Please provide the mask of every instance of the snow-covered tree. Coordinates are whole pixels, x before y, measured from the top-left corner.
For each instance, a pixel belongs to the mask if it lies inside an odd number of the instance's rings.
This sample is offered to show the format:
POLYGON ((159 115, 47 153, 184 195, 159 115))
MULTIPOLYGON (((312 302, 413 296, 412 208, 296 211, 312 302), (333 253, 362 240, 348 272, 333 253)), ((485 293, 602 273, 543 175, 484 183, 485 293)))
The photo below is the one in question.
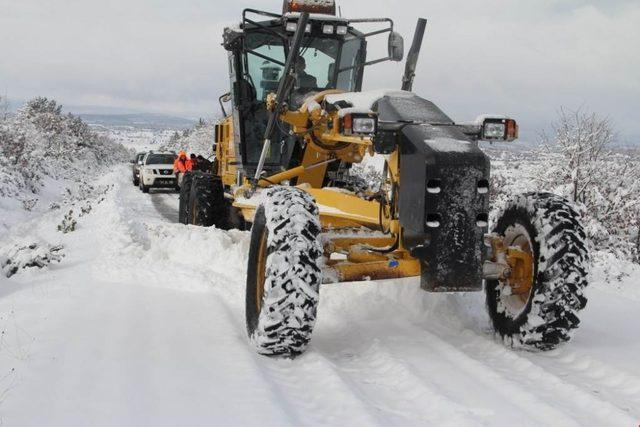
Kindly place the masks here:
POLYGON ((171 137, 168 142, 160 148, 166 150, 183 151, 202 155, 207 158, 214 156, 213 145, 215 137, 215 123, 205 121, 202 118, 193 128, 183 130, 182 133, 176 131, 171 137))
POLYGON ((640 209, 640 171, 638 157, 625 152, 615 152, 610 148, 615 139, 615 133, 609 120, 581 110, 569 112, 561 108, 558 121, 554 125, 554 133, 552 137, 543 136, 544 146, 548 153, 548 161, 537 180, 553 189, 583 207, 587 224, 587 231, 595 248, 609 251, 626 258, 638 258, 637 232, 640 209))
POLYGON ((8 118, 9 112, 9 105, 8 100, 6 96, 1 96, 0 94, 0 120, 5 120, 8 118))
POLYGON ((552 136, 542 135, 543 148, 532 152, 503 152, 497 157, 493 155, 491 189, 494 205, 498 206, 512 194, 527 191, 550 191, 574 201, 583 214, 583 220, 595 255, 600 251, 613 254, 619 258, 640 262, 640 237, 638 233, 640 226, 640 152, 636 150, 623 150, 614 148, 615 132, 609 120, 581 110, 574 112, 560 110, 558 122, 554 123, 552 136))
POLYGON ((594 113, 588 113, 582 110, 570 111, 560 108, 558 122, 553 124, 554 133, 552 137, 542 134, 542 141, 546 149, 551 152, 558 152, 563 159, 561 167, 555 171, 559 179, 571 185, 571 190, 569 194, 570 199, 575 202, 585 203, 588 198, 587 193, 597 180, 597 173, 603 159, 607 159, 610 154, 609 147, 614 141, 615 135, 610 122, 607 118, 600 118, 594 113))

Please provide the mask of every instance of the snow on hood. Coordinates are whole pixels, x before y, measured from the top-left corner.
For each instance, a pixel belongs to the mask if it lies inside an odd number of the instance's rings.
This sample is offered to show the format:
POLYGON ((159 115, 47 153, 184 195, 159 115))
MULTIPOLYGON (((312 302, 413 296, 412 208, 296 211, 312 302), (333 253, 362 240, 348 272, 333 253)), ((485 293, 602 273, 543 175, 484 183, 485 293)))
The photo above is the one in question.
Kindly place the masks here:
POLYGON ((430 146, 434 149, 441 152, 469 152, 473 148, 472 144, 468 141, 461 140, 445 137, 435 137, 437 138, 427 139, 426 138, 425 143, 430 143, 430 146))
POLYGON ((332 104, 341 101, 349 102, 353 108, 361 110, 371 110, 374 104, 379 100, 387 96, 407 98, 414 96, 413 93, 406 91, 390 89, 379 89, 381 90, 376 90, 360 92, 352 92, 328 95, 325 97, 325 101, 332 104))

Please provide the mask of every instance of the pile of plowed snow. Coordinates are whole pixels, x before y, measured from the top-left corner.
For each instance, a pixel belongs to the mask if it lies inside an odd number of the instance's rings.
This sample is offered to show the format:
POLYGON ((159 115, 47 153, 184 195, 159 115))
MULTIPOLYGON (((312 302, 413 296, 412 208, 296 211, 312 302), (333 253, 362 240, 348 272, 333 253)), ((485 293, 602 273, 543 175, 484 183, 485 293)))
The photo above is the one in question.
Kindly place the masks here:
POLYGON ((15 116, 0 118, 0 235, 4 234, 14 224, 32 216, 29 212, 40 213, 58 209, 64 198, 75 198, 79 187, 84 184, 84 192, 90 186, 96 176, 115 164, 125 161, 131 154, 124 146, 94 132, 78 117, 62 113, 62 107, 52 100, 44 98, 36 98, 25 105, 15 116))

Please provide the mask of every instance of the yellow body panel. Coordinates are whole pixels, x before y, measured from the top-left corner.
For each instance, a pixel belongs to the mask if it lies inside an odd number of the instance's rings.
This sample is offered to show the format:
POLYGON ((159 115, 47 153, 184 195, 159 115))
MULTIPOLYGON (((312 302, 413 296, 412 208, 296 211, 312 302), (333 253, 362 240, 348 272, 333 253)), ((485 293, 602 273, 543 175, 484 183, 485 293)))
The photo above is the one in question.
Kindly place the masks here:
MULTIPOLYGON (((328 229, 332 228, 359 227, 363 226, 374 229, 379 227, 379 203, 375 201, 367 201, 351 194, 346 194, 336 190, 311 188, 307 185, 298 186, 313 196, 317 203, 323 228, 328 229)), ((236 198, 233 205, 241 210, 246 221, 251 222, 259 199, 255 197, 250 199, 242 198, 236 198)))
MULTIPOLYGON (((400 231, 396 220, 383 215, 382 230, 390 230, 391 234, 385 236, 371 231, 380 230, 380 202, 373 200, 366 200, 350 192, 335 188, 323 188, 328 166, 333 161, 344 161, 348 163, 360 163, 372 146, 372 139, 367 136, 345 135, 341 133, 339 116, 335 111, 327 113, 312 102, 306 102, 300 110, 283 112, 279 119, 291 125, 292 131, 304 137, 305 147, 300 166, 277 173, 259 181, 254 188, 246 178, 239 188, 237 180, 239 157, 235 151, 232 116, 227 117, 216 126, 216 155, 218 163, 217 173, 221 178, 228 194, 233 193, 233 206, 239 209, 246 221, 252 222, 260 199, 258 195, 265 187, 294 180, 299 188, 311 194, 317 202, 323 231, 328 232, 323 239, 326 265, 340 281, 416 276, 420 274, 420 264, 397 244, 400 231), (330 259, 333 253, 340 254, 344 259, 338 261, 330 259), (347 234, 332 234, 332 230, 346 230, 347 234), (350 233, 351 228, 357 232, 350 233)), ((390 157, 391 180, 397 180, 397 154, 390 157)), ((330 90, 318 94, 312 99, 320 104, 325 95, 340 91, 330 90)))
POLYGON ((236 181, 237 170, 236 163, 237 162, 235 148, 233 133, 233 121, 231 116, 229 116, 217 125, 218 129, 216 133, 217 134, 216 147, 216 158, 218 161, 218 174, 221 178, 224 185, 233 185, 236 181))
MULTIPOLYGON (((318 188, 322 187, 327 168, 327 164, 306 171, 298 177, 297 184, 307 184, 314 188, 318 188)), ((328 159, 328 155, 315 150, 313 146, 308 146, 304 153, 302 165, 309 165, 324 161, 328 159)))
POLYGON ((303 189, 312 195, 319 207, 321 220, 331 223, 332 218, 352 221, 353 223, 376 228, 379 226, 379 203, 376 201, 367 201, 355 195, 347 194, 337 190, 317 188, 303 188, 303 189))

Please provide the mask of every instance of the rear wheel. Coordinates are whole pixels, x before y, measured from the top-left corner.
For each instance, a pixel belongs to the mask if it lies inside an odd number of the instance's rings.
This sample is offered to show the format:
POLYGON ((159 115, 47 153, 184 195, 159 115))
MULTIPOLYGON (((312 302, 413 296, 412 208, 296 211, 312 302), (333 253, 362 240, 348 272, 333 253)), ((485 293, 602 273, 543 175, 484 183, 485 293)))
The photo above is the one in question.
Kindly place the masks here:
POLYGON ((487 307, 495 329, 506 342, 514 346, 532 349, 549 350, 570 339, 572 331, 579 326, 578 312, 584 308, 587 301, 583 291, 587 284, 588 252, 585 244, 586 236, 580 222, 580 216, 564 198, 548 193, 527 193, 512 200, 498 219, 493 231, 504 238, 506 247, 516 247, 528 255, 531 262, 529 280, 516 281, 514 277, 503 280, 488 280, 486 284, 487 307))
POLYGON ((229 229, 229 206, 224 197, 224 192, 222 182, 216 177, 208 173, 196 172, 193 176, 189 201, 190 206, 188 220, 190 224, 201 226, 215 226, 221 229, 229 229))
POLYGON ((193 176, 191 172, 185 172, 182 177, 180 186, 179 201, 179 223, 184 224, 189 224, 188 218, 189 218, 190 205, 189 201, 191 192, 191 187, 193 179, 193 176))
POLYGON ((320 265, 322 249, 317 237, 321 229, 317 206, 309 194, 294 188, 274 186, 268 189, 263 204, 257 209, 251 231, 251 239, 248 263, 246 295, 246 325, 251 342, 260 354, 294 356, 304 352, 310 340, 315 321, 319 297, 319 287, 322 280, 320 265))

